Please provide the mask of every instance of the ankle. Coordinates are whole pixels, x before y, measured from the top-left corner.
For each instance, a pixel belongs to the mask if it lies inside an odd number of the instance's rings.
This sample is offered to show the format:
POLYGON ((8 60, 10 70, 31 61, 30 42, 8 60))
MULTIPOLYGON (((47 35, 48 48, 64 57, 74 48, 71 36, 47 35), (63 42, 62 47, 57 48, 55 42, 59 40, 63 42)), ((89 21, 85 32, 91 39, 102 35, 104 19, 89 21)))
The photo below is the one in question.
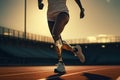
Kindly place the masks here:
POLYGON ((59 61, 59 63, 63 63, 63 61, 59 61))

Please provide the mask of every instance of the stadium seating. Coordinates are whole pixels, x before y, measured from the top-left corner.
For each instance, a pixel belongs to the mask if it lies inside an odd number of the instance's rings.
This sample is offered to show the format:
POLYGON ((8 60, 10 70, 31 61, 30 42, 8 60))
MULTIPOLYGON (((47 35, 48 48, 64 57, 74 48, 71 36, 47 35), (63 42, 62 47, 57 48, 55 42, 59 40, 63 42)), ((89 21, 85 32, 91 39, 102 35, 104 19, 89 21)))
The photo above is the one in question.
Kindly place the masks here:
MULTIPOLYGON (((57 61, 57 55, 54 49, 54 47, 52 43, 41 42, 37 42, 33 40, 29 40, 21 39, 13 37, 5 36, 0 36, 0 63, 1 67, 3 64, 4 66, 7 65, 54 65, 57 61)), ((78 58, 74 56, 71 52, 63 50, 63 59, 67 65, 100 65, 119 65, 120 63, 120 43, 96 43, 92 44, 80 44, 82 48, 86 58, 86 62, 83 64, 80 62, 79 62, 78 58)))

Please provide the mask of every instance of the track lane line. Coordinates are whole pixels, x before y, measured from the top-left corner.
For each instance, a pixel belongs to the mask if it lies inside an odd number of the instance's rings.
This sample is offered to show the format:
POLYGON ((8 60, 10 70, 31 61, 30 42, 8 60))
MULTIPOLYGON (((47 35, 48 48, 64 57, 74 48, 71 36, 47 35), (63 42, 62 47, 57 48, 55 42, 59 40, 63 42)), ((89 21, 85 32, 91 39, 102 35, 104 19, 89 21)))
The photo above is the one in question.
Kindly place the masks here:
MULTIPOLYGON (((45 72, 46 73, 51 71, 52 70, 47 71, 49 70, 45 71, 33 71, 29 72, 31 71, 27 72, 21 72, 9 74, 1 74, 0 77, 5 77, 16 76, 21 75, 32 74, 37 73, 41 73, 45 72)), ((69 68, 69 70, 70 70, 70 69, 69 68)), ((71 70, 72 70, 72 69, 71 68, 71 70)))
POLYGON ((34 71, 32 72, 24 72, 11 74, 6 74, 0 75, 0 77, 7 77, 14 76, 23 75, 30 74, 39 73, 48 72, 50 71, 34 71))
POLYGON ((65 74, 60 76, 57 76, 49 78, 45 78, 37 79, 38 80, 46 80, 53 79, 59 77, 64 77, 74 75, 79 74, 84 72, 97 71, 102 70, 113 69, 111 68, 101 68, 97 69, 94 69, 90 70, 92 69, 89 70, 77 72, 65 74))

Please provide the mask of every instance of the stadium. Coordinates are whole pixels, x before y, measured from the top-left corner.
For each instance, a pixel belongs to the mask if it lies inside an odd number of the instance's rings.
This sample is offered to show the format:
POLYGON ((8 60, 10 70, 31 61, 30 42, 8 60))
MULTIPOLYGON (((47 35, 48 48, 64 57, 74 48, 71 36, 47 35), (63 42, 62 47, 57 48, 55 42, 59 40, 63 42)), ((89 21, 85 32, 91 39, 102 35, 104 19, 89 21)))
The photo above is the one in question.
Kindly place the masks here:
MULTIPOLYGON (((54 68, 56 68, 57 64, 57 60, 58 58, 55 49, 54 43, 52 38, 43 34, 47 34, 45 33, 47 32, 43 30, 43 26, 46 30, 46 23, 44 18, 47 17, 42 14, 45 14, 45 10, 41 11, 38 11, 38 9, 37 0, 4 0, 0 0, 0 11, 1 9, 0 16, 0 80, 120 80, 120 47, 119 24, 119 9, 119 0, 115 0, 95 1, 97 0, 91 1, 87 1, 87 6, 85 2, 84 2, 86 10, 89 14, 86 13, 87 18, 80 23, 77 17, 72 16, 71 19, 72 17, 73 23, 71 20, 70 22, 67 26, 71 27, 66 29, 71 33, 66 35, 69 35, 69 37, 74 37, 70 34, 81 31, 80 32, 80 34, 76 33, 75 36, 80 36, 84 31, 84 34, 91 34, 88 32, 91 32, 92 36, 77 38, 65 39, 67 42, 73 46, 78 45, 80 45, 85 56, 86 61, 83 63, 80 62, 79 59, 70 52, 65 50, 62 51, 63 60, 65 64, 66 72, 65 74, 54 73, 54 68), (95 36, 93 35, 98 32, 100 35, 95 36), (106 34, 102 34, 100 33, 110 33, 113 35, 106 34), (84 26, 80 30, 79 26, 84 26), (98 6, 95 10, 95 5, 98 6), (97 12, 95 11, 99 12, 95 15, 96 14, 92 14, 97 12), (100 7, 103 5, 104 9, 100 7), (76 29, 72 27, 76 26, 76 29), (114 22, 113 24, 113 20, 115 20, 114 22), (38 33, 40 34, 35 34, 38 33)), ((72 8, 74 4, 75 3, 69 2, 72 0, 68 0, 68 4, 71 9, 70 13, 73 14, 73 12, 77 11, 78 9, 74 9, 72 8), (73 4, 72 6, 70 5, 73 4)), ((47 0, 42 0, 46 3, 47 0)), ((46 10, 46 5, 45 8, 46 10)))
MULTIPOLYGON (((54 49, 54 47, 53 40, 49 37, 27 33, 26 38, 24 36, 24 32, 18 31, 11 29, 3 27, 0 27, 0 60, 1 72, 2 70, 0 77, 5 80, 12 79, 18 80, 22 79, 33 80, 27 76, 28 74, 28 72, 24 71, 22 73, 23 76, 24 74, 27 78, 21 78, 21 67, 26 67, 22 69, 25 70, 29 68, 32 68, 29 70, 37 69, 33 75, 40 74, 41 70, 47 69, 47 71, 50 67, 48 66, 54 67, 57 62, 57 55, 54 49), (7 72, 3 69, 8 69, 9 72, 10 70, 10 74, 4 73, 7 72), (14 73, 13 74, 13 70, 18 70, 18 72, 14 73), (29 66, 33 66, 34 67, 29 67, 29 66), (40 67, 35 67, 35 66, 39 66, 40 67), (17 66, 19 67, 14 67, 17 66), (44 69, 42 68, 45 67, 44 69)), ((111 78, 105 76, 101 76, 101 74, 99 73, 100 75, 86 73, 82 72, 81 70, 83 66, 87 69, 84 70, 87 71, 97 71, 93 73, 99 72, 99 71, 100 70, 95 68, 100 68, 101 72, 102 70, 106 71, 106 72, 113 71, 113 70, 116 71, 113 78, 113 74, 111 79, 115 80, 114 79, 118 78, 119 74, 120 56, 120 44, 118 36, 113 39, 118 41, 118 42, 111 40, 110 41, 112 42, 100 42, 100 39, 98 40, 99 42, 91 42, 87 40, 67 40, 71 45, 75 45, 77 44, 81 45, 84 54, 86 58, 86 62, 84 64, 80 62, 76 56, 75 56, 70 52, 63 50, 63 59, 67 67, 66 67, 68 71, 69 74, 68 74, 64 75, 67 76, 71 75, 73 76, 72 80, 80 78, 80 79, 85 80, 87 79, 81 78, 81 76, 77 77, 76 75, 85 73, 83 75, 91 78, 89 79, 97 80, 95 79, 102 80, 110 80, 111 78), (74 72, 69 72, 69 67, 70 69, 74 68, 73 71, 77 65, 79 70, 80 68, 80 72, 75 73, 74 71, 75 75, 72 75, 73 73, 74 72), (108 71, 106 69, 107 69, 110 68, 110 70, 108 71), (82 41, 84 42, 82 43, 78 43, 82 41), (106 68, 106 66, 110 66, 108 67, 106 68), (112 64, 112 68, 111 66, 112 64)), ((40 79, 38 80, 61 80, 60 76, 64 78, 62 79, 66 79, 66 77, 57 74, 50 76, 48 75, 53 74, 52 71, 48 74, 45 74, 44 72, 44 77, 48 76, 50 77, 44 78, 39 76, 40 79)), ((108 40, 108 37, 101 38, 105 40, 107 38, 108 40)), ((108 75, 111 77, 111 75, 109 74, 105 74, 105 72, 104 73, 104 75, 108 75)), ((29 74, 33 73, 31 72, 29 73, 29 74)))
MULTIPOLYGON (((0 65, 52 65, 56 63, 55 61, 57 61, 57 55, 55 51, 54 50, 54 46, 52 38, 40 35, 38 35, 27 33, 26 38, 25 40, 24 36, 24 32, 22 32, 6 28, 2 27, 0 27, 1 34, 0 35, 0 50, 1 54, 0 58, 1 60, 0 65)), ((120 46, 120 42, 119 44, 120 38, 115 36, 116 37, 107 37, 103 36, 102 38, 101 36, 96 38, 99 40, 92 42, 90 42, 90 41, 86 39, 72 40, 67 40, 71 45, 75 45, 77 44, 81 45, 82 48, 87 60, 84 64, 85 65, 119 65, 120 63, 120 50, 119 52, 120 46), (103 38, 104 40, 104 41, 102 40, 103 38), (105 40, 105 38, 106 39, 106 43, 105 40), (109 42, 107 42, 108 41, 109 39, 109 42), (81 42, 83 43, 80 43, 81 42)), ((63 58, 66 63, 66 64, 71 65, 79 65, 81 64, 77 58, 71 53, 70 55, 70 52, 64 50, 63 53, 63 58)))

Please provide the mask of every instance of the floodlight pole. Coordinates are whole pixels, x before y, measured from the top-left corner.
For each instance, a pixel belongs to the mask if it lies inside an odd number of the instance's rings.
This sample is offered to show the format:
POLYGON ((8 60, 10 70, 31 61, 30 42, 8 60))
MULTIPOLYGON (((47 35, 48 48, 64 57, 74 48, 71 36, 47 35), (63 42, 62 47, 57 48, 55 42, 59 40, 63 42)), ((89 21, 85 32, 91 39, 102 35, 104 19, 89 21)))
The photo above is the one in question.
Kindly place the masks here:
POLYGON ((27 27, 26 21, 27 23, 26 19, 27 21, 26 17, 27 19, 27 0, 25 0, 24 7, 25 5, 24 14, 24 39, 26 39, 26 25, 27 27))

